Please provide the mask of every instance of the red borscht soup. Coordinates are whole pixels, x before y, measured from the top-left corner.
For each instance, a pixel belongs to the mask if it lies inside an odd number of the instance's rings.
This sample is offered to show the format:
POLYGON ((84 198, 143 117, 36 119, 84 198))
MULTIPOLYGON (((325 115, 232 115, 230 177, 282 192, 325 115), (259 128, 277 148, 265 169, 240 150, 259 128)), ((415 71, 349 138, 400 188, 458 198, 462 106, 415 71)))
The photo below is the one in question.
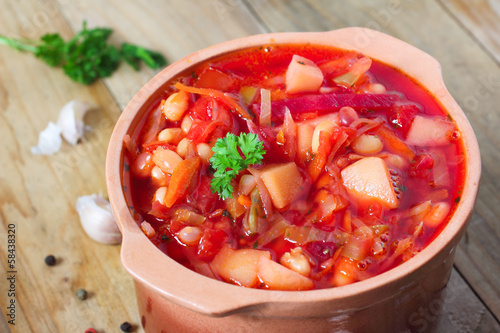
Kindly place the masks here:
POLYGON ((270 45, 241 50, 199 64, 170 82, 170 86, 159 99, 152 101, 148 111, 134 132, 124 138, 126 170, 130 173, 130 183, 125 190, 129 193, 131 209, 143 232, 161 251, 181 264, 206 276, 246 287, 279 290, 306 290, 341 286, 373 277, 409 260, 433 240, 446 225, 459 201, 464 180, 464 153, 459 131, 451 118, 419 84, 395 69, 360 54, 324 46, 304 45, 270 45))

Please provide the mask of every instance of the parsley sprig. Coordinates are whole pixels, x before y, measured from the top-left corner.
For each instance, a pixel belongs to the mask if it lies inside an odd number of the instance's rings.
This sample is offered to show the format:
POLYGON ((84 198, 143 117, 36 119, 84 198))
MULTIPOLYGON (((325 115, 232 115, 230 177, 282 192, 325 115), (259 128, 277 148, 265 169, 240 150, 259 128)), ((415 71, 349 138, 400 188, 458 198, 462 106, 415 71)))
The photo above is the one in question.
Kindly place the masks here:
POLYGON ((108 43, 108 39, 114 30, 107 28, 99 28, 87 29, 85 20, 84 20, 82 30, 66 43, 58 33, 46 34, 38 41, 26 39, 16 39, 0 36, 0 43, 14 48, 18 50, 30 52, 52 67, 62 67, 65 74, 75 81, 87 85, 92 83, 99 78, 109 77, 119 67, 122 58, 137 71, 141 61, 151 68, 155 69, 166 65, 166 60, 160 53, 127 43, 123 43, 120 51, 113 45, 108 43))
POLYGON ((231 184, 231 180, 237 177, 238 173, 252 165, 257 164, 261 162, 265 153, 262 142, 258 138, 257 134, 251 134, 241 133, 238 137, 229 132, 224 138, 219 138, 212 149, 214 153, 210 160, 213 169, 215 170, 214 177, 211 182, 211 188, 214 193, 218 192, 221 199, 232 198, 233 187, 231 184))

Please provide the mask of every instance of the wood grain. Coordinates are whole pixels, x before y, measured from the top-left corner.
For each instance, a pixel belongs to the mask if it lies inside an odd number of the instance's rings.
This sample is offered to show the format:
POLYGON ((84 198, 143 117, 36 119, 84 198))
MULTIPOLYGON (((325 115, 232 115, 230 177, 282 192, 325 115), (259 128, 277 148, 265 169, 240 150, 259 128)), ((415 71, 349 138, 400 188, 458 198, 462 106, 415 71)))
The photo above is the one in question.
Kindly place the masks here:
MULTIPOLYGON (((445 294, 440 300, 443 305, 442 313, 437 326, 437 332, 485 332, 483 333, 495 332, 500 327, 492 313, 482 304, 480 299, 477 297, 463 278, 455 269, 453 269, 445 294)), ((432 321, 432 311, 429 310, 428 314, 422 315, 422 318, 430 318, 427 320, 432 321)), ((420 323, 420 325, 415 327, 416 331, 421 331, 426 324, 420 323)))
POLYGON ((497 31, 500 31, 500 2, 493 0, 474 0, 470 1, 460 0, 438 0, 473 38, 477 39, 479 43, 490 56, 495 59, 497 63, 500 63, 500 36, 497 31))
MULTIPOLYGON (((478 1, 479 7, 470 12, 463 1, 442 0, 441 5, 431 1, 277 1, 248 0, 178 1, 115 0, 105 1, 32 0, 16 1, 0 0, 0 34, 16 37, 37 38, 48 32, 60 32, 64 38, 70 38, 86 19, 89 27, 105 26, 114 28, 112 40, 118 44, 125 41, 142 45, 162 52, 173 62, 201 48, 226 40, 269 31, 308 31, 329 30, 349 26, 364 26, 385 32, 423 49, 441 62, 447 86, 471 120, 482 149, 483 177, 476 210, 465 240, 461 242, 456 255, 456 268, 452 274, 439 325, 440 331, 489 332, 499 331, 500 305, 500 181, 500 138, 496 130, 500 124, 500 113, 494 111, 500 103, 500 70, 498 66, 498 29, 494 14, 487 12, 491 2, 478 1)), ((0 195, 0 266, 7 272, 7 225, 16 225, 17 276, 16 285, 16 326, 8 325, 4 317, 0 315, 0 332, 82 332, 90 326, 101 332, 117 332, 122 322, 129 321, 141 332, 132 279, 120 265, 119 246, 104 246, 91 241, 83 232, 74 206, 78 196, 106 191, 104 163, 107 144, 114 124, 122 109, 142 85, 154 75, 154 71, 144 68, 137 72, 124 65, 111 77, 86 87, 73 83, 58 69, 50 68, 31 55, 0 47, 0 195), (55 121, 62 106, 73 98, 88 101, 95 106, 84 120, 94 129, 86 134, 85 141, 74 147, 64 143, 60 153, 46 157, 31 155, 30 150, 49 121, 55 121), (46 254, 54 254, 58 260, 57 266, 49 267, 44 264, 46 254), (87 300, 79 301, 74 294, 80 287, 90 292, 87 300)), ((0 307, 7 307, 7 284, 0 283, 0 307)))

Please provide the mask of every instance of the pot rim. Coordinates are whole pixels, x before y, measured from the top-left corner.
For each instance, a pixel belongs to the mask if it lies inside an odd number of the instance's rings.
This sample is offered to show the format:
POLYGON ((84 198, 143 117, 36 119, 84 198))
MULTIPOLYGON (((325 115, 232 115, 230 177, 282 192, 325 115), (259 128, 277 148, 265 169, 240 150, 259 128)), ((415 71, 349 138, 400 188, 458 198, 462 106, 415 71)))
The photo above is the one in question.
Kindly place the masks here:
POLYGON ((420 270, 443 250, 452 252, 466 228, 473 209, 478 189, 481 169, 479 149, 475 135, 464 113, 450 94, 444 84, 439 63, 433 57, 409 44, 383 33, 365 28, 353 27, 325 32, 292 32, 255 35, 225 42, 198 51, 168 66, 151 79, 129 102, 117 122, 111 137, 106 158, 106 173, 108 193, 119 227, 123 235, 121 258, 123 266, 135 279, 176 304, 201 313, 214 316, 226 315, 254 305, 285 302, 289 304, 354 299, 364 294, 377 292, 380 288, 401 287, 410 282, 404 279, 420 270), (151 98, 164 90, 165 83, 188 68, 213 57, 244 48, 263 45, 299 43, 327 45, 342 49, 355 51, 399 69, 427 89, 434 97, 452 116, 462 135, 467 163, 463 194, 450 222, 431 243, 412 259, 386 272, 363 281, 341 287, 304 291, 273 291, 245 288, 209 278, 186 268, 161 252, 142 232, 130 213, 122 188, 122 152, 124 135, 128 133, 137 113, 143 111, 151 98))

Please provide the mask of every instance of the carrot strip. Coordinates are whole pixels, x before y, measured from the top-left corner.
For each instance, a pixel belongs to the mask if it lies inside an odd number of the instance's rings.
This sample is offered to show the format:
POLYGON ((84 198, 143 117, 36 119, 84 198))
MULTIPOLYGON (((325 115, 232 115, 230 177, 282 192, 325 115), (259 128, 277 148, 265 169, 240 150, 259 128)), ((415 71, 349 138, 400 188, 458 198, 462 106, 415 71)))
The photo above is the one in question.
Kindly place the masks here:
POLYGON ((164 203, 166 207, 172 207, 178 199, 183 197, 186 193, 189 187, 201 164, 201 159, 198 157, 193 157, 184 160, 180 162, 174 170, 169 184, 167 192, 165 196, 164 203))
POLYGON ((205 95, 212 97, 234 109, 239 115, 245 119, 252 119, 254 116, 239 103, 234 99, 227 95, 223 92, 215 89, 207 88, 197 88, 184 85, 178 81, 174 86, 176 89, 187 92, 196 94, 205 95))
POLYGON ((243 194, 239 196, 237 200, 238 202, 239 203, 247 208, 249 208, 251 206, 252 202, 249 196, 243 194))
POLYGON ((384 143, 390 152, 397 154, 405 158, 410 161, 415 158, 415 153, 409 148, 407 144, 397 137, 391 130, 384 126, 380 126, 376 133, 384 142, 384 143))

